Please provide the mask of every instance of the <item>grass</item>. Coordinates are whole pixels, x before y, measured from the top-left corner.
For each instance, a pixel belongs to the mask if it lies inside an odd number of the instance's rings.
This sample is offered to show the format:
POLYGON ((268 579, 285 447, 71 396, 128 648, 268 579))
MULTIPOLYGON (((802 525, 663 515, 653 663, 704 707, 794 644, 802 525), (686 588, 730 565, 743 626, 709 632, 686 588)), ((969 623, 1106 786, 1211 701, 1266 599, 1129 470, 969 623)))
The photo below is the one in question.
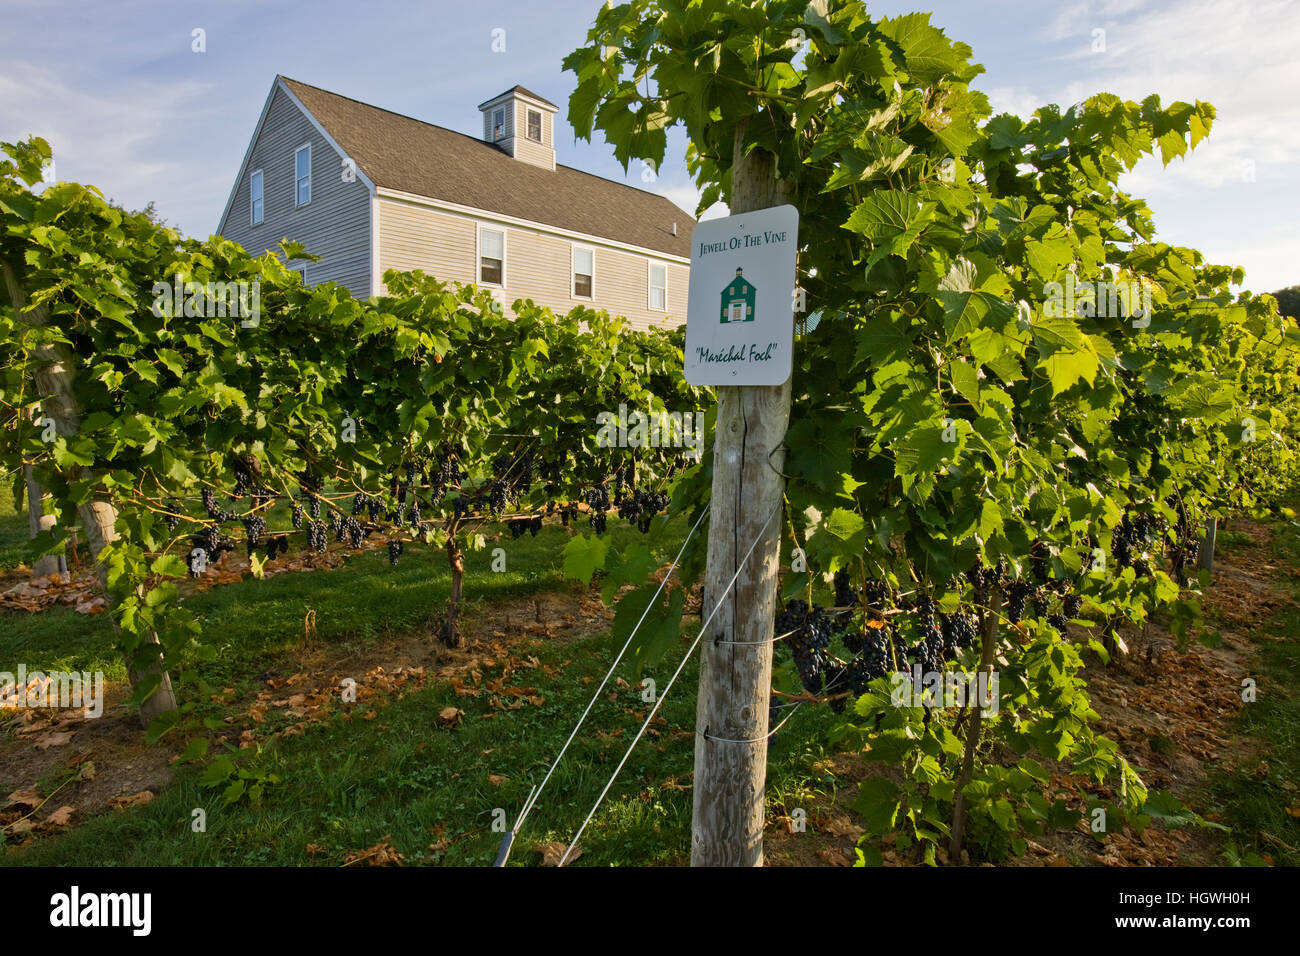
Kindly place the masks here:
MULTIPOLYGON (((199 787, 197 768, 186 768, 153 802, 132 812, 99 816, 62 835, 0 858, 2 863, 48 865, 339 865, 348 851, 363 850, 386 838, 410 861, 458 865, 490 865, 502 840, 493 819, 512 824, 531 786, 541 780, 620 646, 609 633, 567 643, 530 642, 514 649, 518 658, 536 656, 541 666, 512 673, 510 684, 534 687, 545 703, 506 713, 489 707, 488 696, 462 697, 446 684, 425 687, 379 710, 377 719, 335 718, 259 753, 240 752, 240 763, 280 777, 256 807, 245 801, 223 807, 222 789, 199 787), (465 711, 459 727, 440 727, 437 714, 450 705, 465 711), (207 832, 191 832, 194 809, 206 811, 207 832), (440 839, 452 842, 437 853, 427 850, 440 839), (324 849, 313 857, 305 849, 310 844, 324 849), (488 775, 507 778, 497 787, 488 775)), ((660 712, 667 725, 655 724, 637 748, 583 842, 583 865, 684 864, 689 852, 691 791, 674 786, 673 777, 688 781, 692 767, 697 659, 693 657, 660 712)), ((366 617, 380 609, 365 596, 380 578, 369 567, 369 554, 341 572, 285 575, 262 582, 244 582, 209 592, 205 616, 218 614, 231 643, 223 646, 220 667, 243 676, 302 623, 289 594, 311 594, 336 610, 334 636, 356 633, 343 609, 366 617), (268 623, 258 637, 247 633, 226 616, 235 613, 268 623), (282 578, 283 594, 270 590, 282 578)), ((590 716, 528 823, 513 861, 534 864, 531 845, 572 838, 650 708, 638 691, 611 683, 590 716)), ((778 791, 803 791, 810 757, 806 737, 820 724, 811 707, 787 723, 774 747, 771 778, 778 791)), ((510 565, 544 585, 565 588, 548 564, 558 555, 562 532, 508 543, 510 565)), ((471 589, 488 602, 526 586, 503 575, 470 574, 471 589)), ((401 565, 382 574, 395 591, 428 592, 421 562, 411 561, 408 581, 401 565)), ((693 627, 650 675, 661 690, 688 646, 693 627)), ((408 602, 389 599, 383 602, 395 626, 408 602)), ((637 677, 625 661, 616 674, 635 688, 637 677)), ((485 681, 501 675, 500 664, 483 672, 485 681)))
MULTIPOLYGON (((147 806, 93 818, 69 832, 0 857, 0 863, 107 865, 338 865, 346 854, 388 839, 409 860, 451 865, 490 864, 501 840, 493 819, 513 821, 531 785, 541 781, 619 647, 608 631, 583 640, 563 643, 532 642, 514 649, 518 656, 534 655, 546 667, 514 672, 510 682, 535 687, 545 703, 506 713, 488 707, 487 697, 461 697, 446 683, 425 687, 383 708, 375 721, 337 717, 259 752, 238 751, 239 765, 279 777, 255 807, 246 800, 224 807, 221 789, 199 786, 200 767, 180 768, 175 780, 147 806), (448 705, 466 711, 459 727, 443 729, 436 717, 448 705), (195 808, 207 812, 206 833, 190 830, 195 808), (427 848, 440 839, 451 843, 436 854, 427 848), (488 774, 508 778, 495 787, 488 774), (324 849, 310 856, 308 844, 324 849)), ((254 676, 276 666, 302 638, 304 613, 314 608, 318 641, 357 651, 379 638, 425 627, 441 614, 451 578, 441 551, 410 544, 396 567, 389 567, 383 550, 353 555, 338 569, 247 579, 185 597, 204 625, 203 641, 217 649, 217 660, 200 666, 203 679, 217 686, 237 686, 246 699, 264 686, 254 676)), ((688 782, 692 767, 697 659, 692 658, 652 728, 643 739, 582 843, 590 849, 582 862, 601 866, 684 863, 689 850, 691 791, 672 784, 674 777, 688 782)), ((513 859, 535 863, 529 846, 573 836, 650 708, 637 691, 611 685, 597 705, 530 820, 513 859)), ((87 616, 56 607, 39 614, 0 613, 0 671, 21 660, 31 669, 104 670, 109 680, 125 680, 107 615, 87 616)), ((561 553, 569 532, 549 525, 535 538, 489 540, 487 549, 466 555, 467 614, 516 598, 575 588, 561 579, 561 553), (506 551, 506 571, 491 570, 496 547, 506 551)), ((781 790, 803 791, 810 752, 806 736, 818 723, 810 707, 786 724, 774 749, 771 779, 781 790)), ((662 690, 694 633, 689 621, 682 640, 650 675, 662 690)), ((610 522, 613 547, 644 538, 621 522, 610 522)), ((661 559, 671 558, 685 530, 658 539, 661 559)), ((638 679, 626 662, 615 675, 635 686, 638 679)), ((200 714, 230 713, 203 700, 200 714)), ((500 666, 483 674, 485 681, 500 675, 500 666)))
POLYGON ((26 562, 25 550, 29 534, 28 519, 25 508, 22 513, 17 513, 11 476, 0 488, 0 572, 7 572, 26 562))

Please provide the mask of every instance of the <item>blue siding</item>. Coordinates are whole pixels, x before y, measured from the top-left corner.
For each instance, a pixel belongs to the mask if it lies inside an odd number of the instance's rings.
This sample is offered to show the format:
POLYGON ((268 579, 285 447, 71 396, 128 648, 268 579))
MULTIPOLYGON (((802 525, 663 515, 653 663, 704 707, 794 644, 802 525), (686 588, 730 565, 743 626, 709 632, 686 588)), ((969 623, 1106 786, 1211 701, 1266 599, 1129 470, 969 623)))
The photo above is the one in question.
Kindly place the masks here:
POLYGON ((355 298, 366 299, 371 295, 371 194, 366 184, 358 175, 353 182, 344 182, 342 158, 285 92, 277 87, 226 217, 219 226, 219 234, 238 243, 254 255, 276 248, 281 238, 295 240, 323 259, 315 263, 294 262, 294 267, 305 267, 308 285, 334 281, 348 288, 355 298), (311 201, 305 206, 295 207, 295 152, 305 143, 311 143, 311 201), (250 181, 252 172, 261 168, 264 175, 264 222, 251 226, 250 181))

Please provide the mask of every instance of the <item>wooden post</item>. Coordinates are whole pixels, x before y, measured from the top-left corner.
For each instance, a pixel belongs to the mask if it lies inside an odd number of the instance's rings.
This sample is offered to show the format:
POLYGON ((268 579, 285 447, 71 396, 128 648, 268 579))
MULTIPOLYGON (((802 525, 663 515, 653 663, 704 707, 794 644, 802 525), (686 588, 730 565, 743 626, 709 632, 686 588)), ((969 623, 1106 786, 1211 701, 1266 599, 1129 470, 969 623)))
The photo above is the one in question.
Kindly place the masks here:
POLYGON ((1198 551, 1198 568, 1212 572, 1214 555, 1217 538, 1217 517, 1209 517, 1206 524, 1206 533, 1198 551))
MULTIPOLYGON (((722 594, 727 593, 701 643, 693 797, 692 866, 762 866, 762 836, 765 817, 765 781, 773 631, 778 578, 784 453, 782 444, 789 421, 791 387, 789 379, 781 386, 719 386, 714 459, 704 617, 722 594), (726 590, 742 561, 744 565, 730 590, 726 590)), ((735 214, 786 204, 784 186, 776 179, 774 157, 764 151, 743 152, 748 120, 737 127, 734 146, 730 211, 735 214)))

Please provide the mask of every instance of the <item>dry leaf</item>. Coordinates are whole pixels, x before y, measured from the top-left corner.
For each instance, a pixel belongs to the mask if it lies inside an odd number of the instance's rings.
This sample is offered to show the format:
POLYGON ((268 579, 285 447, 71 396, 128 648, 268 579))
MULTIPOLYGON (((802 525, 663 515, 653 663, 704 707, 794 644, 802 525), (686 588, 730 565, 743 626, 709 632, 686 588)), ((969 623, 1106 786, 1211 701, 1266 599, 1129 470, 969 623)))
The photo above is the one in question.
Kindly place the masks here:
POLYGON ((63 826, 67 825, 74 811, 74 807, 65 805, 56 810, 46 818, 45 824, 49 826, 63 826))
POLYGON ((133 806, 141 806, 150 802, 154 798, 154 794, 150 791, 146 790, 130 796, 121 796, 115 797, 107 801, 107 805, 119 810, 124 810, 133 806))
POLYGON ((14 806, 24 806, 30 808, 34 808, 42 801, 34 787, 22 790, 18 790, 9 794, 3 808, 14 806))
POLYGON ((449 706, 442 709, 439 715, 439 720, 444 727, 454 727, 460 724, 464 711, 453 706, 449 706))
MULTIPOLYGON (((552 842, 535 846, 533 850, 542 856, 542 866, 558 866, 569 845, 558 840, 552 842)), ((565 865, 570 865, 582 856, 583 852, 581 846, 576 846, 565 861, 565 865)))
POLYGON ((48 733, 37 739, 34 745, 36 748, 44 750, 52 746, 60 746, 69 743, 76 731, 69 731, 67 732, 48 733))
POLYGON ((494 786, 498 787, 507 782, 509 778, 503 775, 489 774, 488 777, 489 782, 494 786))
POLYGON ((344 861, 344 865, 362 862, 369 866, 403 866, 403 856, 392 847, 389 837, 385 837, 381 842, 364 851, 352 851, 347 854, 344 861))
POLYGON ((11 834, 25 833, 31 831, 35 825, 30 818, 23 818, 5 828, 5 832, 11 834))

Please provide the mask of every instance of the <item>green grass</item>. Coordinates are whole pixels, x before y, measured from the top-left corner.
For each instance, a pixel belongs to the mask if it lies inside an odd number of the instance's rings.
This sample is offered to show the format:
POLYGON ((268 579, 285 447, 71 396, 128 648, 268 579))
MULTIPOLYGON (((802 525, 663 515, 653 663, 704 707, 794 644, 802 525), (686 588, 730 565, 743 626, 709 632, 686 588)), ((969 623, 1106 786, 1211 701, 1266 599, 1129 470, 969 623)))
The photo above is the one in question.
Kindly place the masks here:
POLYGON ((9 571, 26 562, 25 551, 29 533, 28 518, 25 510, 20 514, 16 510, 11 477, 0 486, 0 572, 9 571))
MULTIPOLYGON (((549 677, 542 668, 514 671, 510 684, 535 687, 546 703, 506 713, 488 708, 487 697, 460 697, 446 684, 425 687, 379 711, 376 721, 334 718, 259 753, 239 751, 238 763, 280 776, 259 804, 223 806, 222 790, 198 786, 199 767, 180 768, 176 780, 145 807, 96 817, 62 835, 0 857, 0 863, 111 865, 338 865, 349 850, 362 850, 387 837, 411 862, 482 865, 493 861, 501 836, 490 828, 498 807, 512 825, 530 786, 542 779, 619 647, 607 631, 584 640, 561 643, 531 642, 514 648, 517 656, 535 655, 556 674, 549 677), (452 730, 440 727, 436 715, 449 704, 466 711, 462 724, 452 730), (207 811, 207 833, 191 832, 192 809, 207 811), (453 844, 443 853, 427 854, 436 832, 453 844), (308 843, 326 848, 316 858, 305 853, 308 843), (490 784, 489 773, 509 778, 499 788, 490 784)), ((318 641, 357 651, 374 639, 419 628, 440 616, 450 582, 442 552, 410 545, 395 568, 382 551, 351 556, 341 568, 239 581, 185 598, 204 624, 204 642, 216 647, 218 660, 200 666, 201 677, 216 686, 235 685, 244 697, 228 710, 202 700, 199 715, 219 716, 240 709, 261 685, 254 676, 276 667, 301 638, 306 609, 315 609, 318 641)), ((697 660, 693 658, 659 714, 668 721, 643 739, 584 840, 584 864, 623 865, 685 862, 689 852, 691 790, 663 786, 673 776, 688 782, 692 766, 697 660)), ((536 863, 531 845, 571 838, 617 764, 648 708, 637 692, 610 684, 617 701, 600 700, 530 820, 514 856, 515 863, 536 863)), ((124 679, 107 615, 86 616, 59 607, 38 614, 0 613, 0 663, 25 661, 31 669, 104 670, 111 681, 124 679)), ((504 536, 466 558, 467 615, 512 598, 571 589, 575 604, 581 592, 561 579, 561 554, 568 532, 549 526, 537 538, 504 536), (490 570, 496 546, 506 549, 506 572, 490 570)), ((786 725, 774 750, 770 779, 780 789, 805 790, 809 729, 820 724, 809 707, 786 725)), ((649 675, 663 689, 699 622, 687 622, 680 644, 649 675)), ((633 529, 611 522, 612 546, 644 539, 633 529)), ((672 558, 684 529, 659 539, 660 558, 672 558)), ((636 678, 626 661, 616 674, 635 686, 636 678)))
MULTIPOLYGON (((243 801, 225 808, 220 789, 198 787, 198 769, 188 768, 150 804, 127 813, 98 816, 68 833, 1 857, 0 863, 50 865, 338 865, 348 851, 362 850, 386 838, 411 861, 455 865, 490 865, 502 838, 490 828, 498 807, 512 825, 531 786, 541 780, 620 646, 608 633, 583 640, 560 644, 533 640, 514 649, 517 657, 533 655, 556 672, 552 678, 542 667, 513 671, 509 684, 536 688, 546 702, 507 713, 490 709, 486 695, 461 697, 445 684, 425 687, 381 710, 375 721, 337 719, 317 725, 263 753, 242 752, 240 762, 280 776, 256 807, 243 801), (440 728, 437 716, 448 705, 465 710, 460 726, 440 728), (190 824, 195 807, 207 811, 207 832, 193 834, 190 824), (443 853, 426 853, 439 836, 455 842, 443 853), (314 858, 304 850, 311 843, 326 850, 314 858), (489 773, 509 778, 498 787, 488 780, 489 773)), ((697 658, 693 656, 660 711, 668 726, 656 724, 638 746, 582 842, 585 865, 683 864, 688 858, 692 791, 663 786, 673 776, 688 782, 693 763, 697 658)), ((631 741, 648 707, 638 692, 610 682, 519 838, 513 862, 537 863, 532 845, 572 837, 631 741)), ((805 708, 786 725, 773 748, 770 781, 777 790, 803 791, 811 755, 807 740, 825 720, 816 708, 805 708)), ((686 633, 664 661, 648 673, 662 691, 696 629, 688 624, 686 633)), ((625 661, 616 673, 635 687, 633 670, 625 661)), ((484 671, 485 681, 500 675, 500 666, 484 671)))

